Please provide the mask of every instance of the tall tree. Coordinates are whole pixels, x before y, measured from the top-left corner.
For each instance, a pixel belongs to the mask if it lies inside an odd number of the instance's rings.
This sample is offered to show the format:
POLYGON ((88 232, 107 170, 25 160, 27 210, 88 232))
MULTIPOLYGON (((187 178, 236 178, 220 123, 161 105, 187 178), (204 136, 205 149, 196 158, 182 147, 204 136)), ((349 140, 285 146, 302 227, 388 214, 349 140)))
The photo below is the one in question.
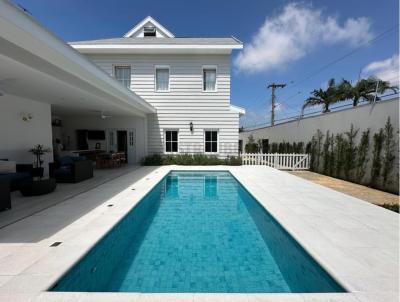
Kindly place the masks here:
POLYGON ((323 105, 323 113, 330 112, 329 106, 338 102, 343 101, 347 98, 347 96, 349 89, 349 84, 351 88, 351 86, 348 81, 342 80, 341 84, 337 84, 333 78, 328 81, 328 85, 327 89, 319 89, 312 91, 312 96, 305 100, 305 102, 302 108, 302 115, 305 108, 318 105, 323 105))
POLYGON ((389 81, 384 81, 378 78, 374 77, 368 77, 370 78, 358 80, 355 85, 351 85, 350 82, 346 81, 350 85, 350 89, 345 91, 346 98, 353 100, 353 106, 357 106, 360 101, 363 100, 370 102, 375 100, 379 101, 380 99, 377 94, 382 94, 389 90, 393 91, 395 94, 398 90, 398 87, 390 85, 389 81))

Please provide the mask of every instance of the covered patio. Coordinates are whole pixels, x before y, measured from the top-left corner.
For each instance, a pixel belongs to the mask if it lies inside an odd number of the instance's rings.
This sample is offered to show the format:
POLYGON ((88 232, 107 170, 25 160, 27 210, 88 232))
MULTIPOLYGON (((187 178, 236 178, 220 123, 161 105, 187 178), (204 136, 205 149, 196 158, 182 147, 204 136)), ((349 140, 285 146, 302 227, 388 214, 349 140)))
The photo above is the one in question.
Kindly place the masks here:
MULTIPOLYGON (((1 143, 0 158, 21 163, 32 163, 34 159, 28 150, 38 144, 52 149, 55 138, 60 138, 72 151, 77 149, 75 133, 77 129, 117 131, 122 128, 134 132, 134 141, 135 149, 130 161, 135 164, 147 151, 147 115, 155 112, 154 108, 133 92, 122 85, 68 45, 38 24, 34 19, 8 2, 0 2, 0 100, 2 108, 0 112, 0 137, 1 143), (55 117, 62 118, 62 129, 56 133, 52 127, 55 117), (103 112, 111 118, 102 118, 103 112)), ((48 172, 48 163, 53 161, 53 152, 49 152, 44 157, 45 176, 48 172)), ((105 152, 115 147, 110 142, 104 143, 105 152)))
POLYGON ((51 206, 66 198, 73 196, 132 170, 147 152, 147 115, 155 113, 155 109, 141 98, 95 65, 64 42, 38 24, 34 19, 8 2, 3 0, 0 4, 0 101, 1 105, 0 116, 0 160, 11 163, 11 168, 2 169, 2 200, 8 199, 0 209, 8 209, 9 192, 5 189, 9 180, 20 172, 14 165, 25 164, 35 168, 37 160, 29 150, 38 144, 49 150, 42 157, 41 167, 44 178, 49 177, 49 164, 54 162, 54 148, 56 139, 62 143, 69 155, 80 155, 84 151, 89 152, 98 149, 106 153, 116 152, 122 147, 125 158, 124 163, 130 165, 117 171, 109 170, 95 170, 93 180, 81 176, 82 183, 70 184, 60 184, 52 194, 35 197, 22 197, 15 185, 9 187, 16 192, 11 192, 11 209, 0 215, 0 228, 51 206), (84 138, 87 144, 82 149, 78 135, 79 131, 99 131, 104 133, 102 140, 91 140, 87 134, 84 138), (126 135, 118 139, 119 132, 126 135))

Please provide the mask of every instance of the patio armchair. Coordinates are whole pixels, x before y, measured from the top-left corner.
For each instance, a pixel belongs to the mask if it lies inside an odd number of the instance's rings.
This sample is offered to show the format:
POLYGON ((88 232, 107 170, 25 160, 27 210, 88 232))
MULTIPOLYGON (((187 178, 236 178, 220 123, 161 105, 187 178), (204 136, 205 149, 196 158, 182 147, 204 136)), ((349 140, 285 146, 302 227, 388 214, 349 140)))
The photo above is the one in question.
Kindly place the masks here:
POLYGON ((15 172, 0 172, 0 180, 7 180, 9 184, 10 190, 10 191, 14 191, 19 190, 21 184, 27 181, 28 181, 32 180, 33 172, 33 165, 31 164, 16 164, 15 167, 16 168, 15 172))
POLYGON ((0 178, 0 211, 11 209, 11 205, 10 186, 10 180, 7 178, 0 178))
MULTIPOLYGON (((0 172, 0 211, 11 209, 11 194, 10 196, 11 191, 19 190, 23 183, 27 182, 32 180, 33 166, 32 164, 11 164, 16 166, 14 171, 6 171, 0 172)), ((9 161, 6 159, 0 159, 3 161, 9 161)))
POLYGON ((83 157, 64 156, 59 158, 54 162, 49 164, 49 169, 50 177, 56 178, 57 182, 71 183, 75 183, 92 178, 93 176, 93 162, 83 157))

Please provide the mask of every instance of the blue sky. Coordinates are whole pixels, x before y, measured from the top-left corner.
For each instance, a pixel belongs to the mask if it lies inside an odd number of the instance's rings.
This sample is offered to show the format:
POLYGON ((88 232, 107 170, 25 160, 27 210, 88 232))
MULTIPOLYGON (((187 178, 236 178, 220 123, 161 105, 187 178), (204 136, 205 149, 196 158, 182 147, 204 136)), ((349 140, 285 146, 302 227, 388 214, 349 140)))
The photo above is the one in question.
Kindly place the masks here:
POLYGON ((246 44, 243 52, 234 51, 232 58, 232 80, 231 103, 247 108, 246 117, 242 119, 242 125, 247 126, 264 123, 270 118, 270 92, 265 87, 272 82, 283 82, 289 85, 277 93, 277 119, 298 114, 302 104, 312 90, 324 86, 329 78, 356 80, 361 70, 362 76, 377 75, 394 83, 398 82, 398 47, 399 43, 398 14, 399 9, 397 0, 386 0, 379 2, 370 0, 310 1, 289 1, 209 0, 195 1, 173 0, 134 1, 128 0, 113 1, 87 0, 15 0, 14 2, 23 6, 44 26, 66 41, 120 37, 133 26, 147 15, 151 15, 178 37, 222 37, 234 35, 246 44), (352 55, 306 80, 304 79, 326 64, 359 47, 362 47, 352 55), (384 36, 374 43, 364 46, 365 42, 398 24, 397 28, 384 36))

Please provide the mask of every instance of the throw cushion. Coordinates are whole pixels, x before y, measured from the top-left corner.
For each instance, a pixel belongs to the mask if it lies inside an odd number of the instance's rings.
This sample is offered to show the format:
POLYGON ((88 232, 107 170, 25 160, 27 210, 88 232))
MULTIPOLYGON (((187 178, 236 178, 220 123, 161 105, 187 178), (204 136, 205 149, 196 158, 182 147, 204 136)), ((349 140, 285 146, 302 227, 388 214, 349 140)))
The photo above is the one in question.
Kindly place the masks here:
POLYGON ((58 158, 58 163, 59 161, 60 166, 65 166, 74 164, 73 163, 73 161, 70 156, 63 156, 58 158))
POLYGON ((16 162, 14 161, 0 161, 0 173, 15 173, 16 171, 16 162))
POLYGON ((86 159, 86 157, 84 156, 73 156, 75 157, 71 157, 72 161, 77 162, 81 161, 85 161, 86 159))

